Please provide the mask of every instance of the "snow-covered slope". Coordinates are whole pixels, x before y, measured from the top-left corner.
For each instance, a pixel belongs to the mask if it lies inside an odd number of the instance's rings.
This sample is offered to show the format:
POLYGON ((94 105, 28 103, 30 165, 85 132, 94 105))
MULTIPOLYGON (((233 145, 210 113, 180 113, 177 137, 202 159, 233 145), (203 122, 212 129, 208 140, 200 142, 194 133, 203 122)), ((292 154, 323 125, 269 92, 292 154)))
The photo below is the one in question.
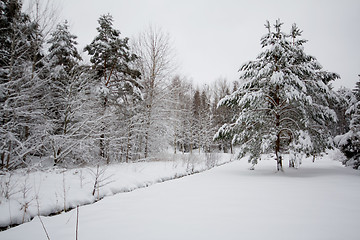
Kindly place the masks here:
MULTIPOLYGON (((327 239, 343 239, 352 240, 359 239, 358 225, 360 213, 360 172, 344 167, 329 155, 318 159, 314 163, 309 159, 304 161, 300 169, 285 169, 284 173, 280 172, 276 173, 274 160, 264 160, 259 163, 255 171, 248 171, 249 166, 246 161, 236 161, 202 173, 136 190, 132 192, 119 194, 104 199, 91 205, 87 205, 79 208, 79 239, 158 239, 267 239, 327 239)), ((51 240, 75 239, 76 211, 72 211, 51 217, 41 217, 51 240)), ((0 233, 0 240, 20 239, 47 239, 38 217, 31 221, 0 233)))

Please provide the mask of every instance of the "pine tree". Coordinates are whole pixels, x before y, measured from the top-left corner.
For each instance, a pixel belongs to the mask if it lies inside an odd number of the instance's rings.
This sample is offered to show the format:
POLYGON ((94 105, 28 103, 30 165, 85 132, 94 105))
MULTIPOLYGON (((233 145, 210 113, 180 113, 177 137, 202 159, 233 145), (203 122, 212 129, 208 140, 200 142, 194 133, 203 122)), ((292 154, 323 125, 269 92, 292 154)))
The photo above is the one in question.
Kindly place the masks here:
POLYGON ((350 117, 349 131, 342 135, 335 136, 335 143, 339 146, 340 150, 344 153, 347 158, 343 162, 344 165, 353 167, 355 169, 360 169, 360 96, 360 79, 356 84, 356 85, 353 91, 353 98, 350 99, 350 106, 345 113, 350 117))
POLYGON ((293 158, 301 154, 311 154, 315 155, 321 153, 328 145, 330 133, 327 127, 328 122, 335 121, 336 117, 328 102, 330 98, 335 98, 335 95, 327 85, 330 81, 339 77, 337 74, 327 72, 322 70, 321 66, 314 57, 305 54, 303 45, 306 41, 300 38, 301 32, 294 24, 289 35, 280 31, 283 24, 277 19, 273 30, 268 21, 265 26, 269 32, 261 40, 262 51, 256 60, 245 63, 240 67, 242 84, 237 91, 221 100, 217 106, 239 107, 239 111, 236 115, 235 121, 220 128, 214 139, 219 139, 229 136, 233 137, 232 144, 241 144, 242 154, 250 153, 249 160, 255 165, 263 153, 274 153, 278 171, 282 169, 282 155, 290 152, 293 158))
MULTIPOLYGON (((128 44, 129 38, 120 38, 120 31, 113 28, 113 19, 111 15, 101 15, 98 21, 99 25, 97 28, 98 34, 94 39, 91 44, 87 45, 84 50, 91 56, 90 60, 94 71, 95 77, 98 81, 97 85, 98 99, 97 107, 101 113, 98 115, 99 121, 97 122, 100 156, 108 162, 110 161, 110 156, 111 144, 116 142, 110 140, 117 139, 117 131, 114 132, 109 129, 113 126, 114 122, 118 122, 118 116, 114 115, 117 110, 113 108, 120 108, 126 111, 126 103, 142 99, 142 95, 140 90, 141 86, 138 81, 141 73, 133 67, 135 61, 138 57, 131 52, 128 44)), ((120 130, 121 126, 114 128, 120 130)))

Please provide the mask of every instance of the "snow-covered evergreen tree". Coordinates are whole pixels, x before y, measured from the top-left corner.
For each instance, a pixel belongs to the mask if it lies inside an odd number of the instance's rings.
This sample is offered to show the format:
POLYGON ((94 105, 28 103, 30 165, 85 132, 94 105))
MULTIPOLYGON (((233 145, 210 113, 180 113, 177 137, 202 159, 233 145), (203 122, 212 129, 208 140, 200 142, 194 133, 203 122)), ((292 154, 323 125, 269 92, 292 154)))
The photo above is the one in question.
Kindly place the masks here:
POLYGON ((205 84, 203 91, 202 89, 201 98, 201 105, 200 114, 201 122, 200 120, 201 126, 200 124, 201 128, 200 134, 201 132, 200 145, 199 145, 203 150, 205 152, 210 152, 211 150, 212 139, 214 134, 213 123, 213 115, 210 108, 211 104, 210 99, 210 88, 206 85, 205 84))
POLYGON ((120 31, 113 28, 113 19, 111 15, 101 15, 98 21, 99 25, 97 28, 98 34, 90 44, 86 46, 84 50, 91 56, 90 60, 94 71, 95 77, 98 81, 95 87, 97 90, 97 103, 93 106, 98 109, 97 115, 93 117, 98 119, 96 127, 98 130, 98 136, 100 157, 109 162, 115 151, 110 144, 116 143, 119 136, 119 131, 123 130, 119 120, 119 115, 115 115, 119 110, 126 111, 126 105, 130 102, 142 99, 142 94, 140 90, 141 86, 138 80, 140 76, 140 72, 134 68, 134 62, 137 56, 131 52, 128 43, 129 38, 120 38, 120 31), (114 126, 115 122, 120 125, 114 126))
POLYGON ((141 98, 141 94, 139 91, 139 85, 137 80, 141 73, 137 70, 133 69, 132 63, 137 57, 135 54, 131 53, 128 43, 129 39, 120 37, 120 31, 113 28, 113 19, 111 15, 109 14, 100 16, 98 22, 100 26, 97 28, 98 34, 92 42, 92 43, 86 46, 85 49, 91 57, 90 60, 96 72, 97 77, 101 80, 101 85, 98 87, 103 88, 104 93, 108 91, 110 95, 108 100, 122 101, 125 99, 118 99, 129 93, 131 93, 140 98, 141 98))
MULTIPOLYGON (((76 47, 77 43, 76 40, 76 36, 70 33, 68 23, 65 19, 64 23, 62 23, 57 25, 55 31, 51 34, 51 38, 48 40, 48 44, 50 44, 49 49, 49 54, 48 56, 51 66, 55 68, 61 66, 61 67, 65 73, 70 73, 73 68, 77 65, 81 58, 76 47)), ((54 74, 54 75, 61 76, 62 73, 54 74)))
MULTIPOLYGON (((230 108, 224 105, 217 107, 219 100, 230 94, 230 86, 226 79, 219 78, 214 84, 214 96, 212 109, 213 121, 213 128, 216 130, 212 136, 213 137, 217 130, 221 127, 226 123, 230 122, 232 118, 236 111, 236 107, 230 108)), ((219 150, 226 152, 230 149, 231 152, 233 152, 232 145, 231 143, 232 139, 230 135, 221 139, 217 139, 216 143, 218 146, 219 150)))
POLYGON ((249 153, 251 162, 255 165, 263 153, 275 153, 275 158, 278 170, 282 170, 282 154, 290 152, 294 158, 300 154, 319 154, 328 146, 330 133, 327 127, 328 122, 335 121, 336 116, 333 110, 329 108, 329 99, 336 97, 327 84, 332 80, 338 78, 337 74, 324 71, 315 58, 305 53, 303 45, 306 41, 300 38, 301 32, 294 24, 289 35, 281 31, 282 24, 278 19, 272 29, 268 21, 265 26, 268 32, 261 40, 262 51, 254 61, 249 61, 240 67, 242 83, 238 90, 222 99, 217 106, 240 107, 236 116, 236 120, 221 127, 215 136, 215 140, 232 135, 234 144, 241 144, 242 155, 249 153))
POLYGON ((198 149, 199 153, 203 150, 205 152, 209 152, 211 147, 212 139, 213 135, 214 135, 212 122, 213 120, 213 115, 210 108, 210 92, 209 88, 206 84, 202 90, 196 89, 193 96, 192 113, 192 121, 193 123, 191 127, 192 129, 191 131, 193 135, 192 140, 193 138, 193 148, 198 149))
MULTIPOLYGON (((357 101, 360 101, 360 80, 355 83, 355 89, 354 87, 353 92, 357 101)), ((359 77, 360 79, 360 75, 358 75, 359 77)))
POLYGON ((77 37, 69 32, 67 20, 65 22, 56 26, 56 30, 52 34, 48 42, 49 46, 48 65, 49 76, 46 83, 46 96, 44 99, 44 105, 46 109, 47 122, 50 127, 48 139, 49 149, 53 149, 51 155, 54 159, 54 164, 61 162, 71 151, 76 145, 76 140, 72 139, 75 129, 79 130, 75 126, 77 122, 74 118, 76 114, 75 110, 79 104, 78 93, 83 84, 78 81, 80 72, 78 63, 81 59, 76 47, 77 42, 75 40, 77 37))
POLYGON ((346 113, 350 106, 354 104, 356 102, 356 98, 353 91, 352 90, 345 87, 341 87, 336 91, 339 101, 335 103, 333 109, 334 109, 336 113, 338 118, 338 122, 332 126, 332 132, 334 136, 343 134, 349 131, 350 120, 348 114, 346 114, 346 113))
POLYGON ((0 148, 1 160, 1 167, 8 169, 15 168, 21 166, 27 166, 31 160, 28 156, 34 155, 41 156, 43 151, 42 140, 44 137, 44 113, 42 108, 41 101, 44 95, 44 64, 42 50, 42 39, 38 25, 30 20, 29 16, 20 11, 22 6, 21 1, 15 0, 1 1, 0 36, 1 42, 0 79, 0 102, 1 106, 0 113, 1 122, 0 126, 1 144, 0 148))
POLYGON ((345 113, 350 117, 350 123, 349 127, 350 129, 346 134, 340 135, 335 138, 335 143, 339 146, 340 150, 344 153, 347 159, 343 161, 344 165, 353 167, 355 169, 360 169, 360 87, 359 89, 360 83, 360 79, 356 84, 356 85, 353 91, 353 98, 350 98, 350 106, 345 113))
POLYGON ((202 132, 201 134, 202 126, 202 121, 201 116, 202 108, 200 90, 198 89, 196 89, 193 96, 192 106, 193 120, 192 128, 193 138, 193 147, 194 149, 198 149, 200 153, 201 147, 201 142, 202 132))

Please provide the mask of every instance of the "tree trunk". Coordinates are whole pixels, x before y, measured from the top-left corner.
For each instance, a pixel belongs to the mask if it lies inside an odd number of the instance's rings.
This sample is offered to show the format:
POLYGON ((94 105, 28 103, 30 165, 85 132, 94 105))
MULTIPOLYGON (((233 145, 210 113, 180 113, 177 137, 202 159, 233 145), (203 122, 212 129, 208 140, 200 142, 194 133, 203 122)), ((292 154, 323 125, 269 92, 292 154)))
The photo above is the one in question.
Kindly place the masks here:
POLYGON ((105 158, 105 134, 101 134, 100 137, 99 143, 100 151, 100 157, 105 158))
POLYGON ((280 133, 278 133, 277 138, 275 144, 275 152, 277 164, 277 171, 283 171, 282 162, 282 156, 281 158, 279 151, 280 153, 280 133))
POLYGON ((295 168, 295 161, 296 160, 293 159, 289 160, 289 168, 295 168))
MULTIPOLYGON (((283 171, 282 162, 282 158, 279 153, 280 153, 281 134, 280 130, 277 134, 277 136, 275 144, 275 152, 277 164, 277 170, 279 171, 283 171)), ((279 105, 280 103, 279 92, 280 88, 277 84, 276 89, 274 96, 275 105, 274 106, 275 110, 279 105)), ((280 125, 280 116, 277 112, 275 115, 275 121, 276 127, 279 127, 280 125)))
POLYGON ((132 124, 129 125, 127 140, 126 155, 126 163, 129 163, 130 157, 129 158, 131 148, 131 144, 130 142, 132 134, 131 135, 132 128, 132 124))
POLYGON ((6 159, 6 169, 9 170, 10 165, 10 161, 11 147, 11 140, 9 143, 8 153, 6 159))
POLYGON ((145 137, 145 142, 144 157, 147 158, 148 156, 148 141, 149 135, 147 130, 145 137))
POLYGON ((176 132, 174 135, 174 154, 178 153, 177 152, 177 143, 176 132))
POLYGON ((145 146, 144 155, 146 159, 148 157, 149 149, 149 139, 151 123, 152 112, 152 108, 153 90, 151 90, 150 97, 150 102, 147 107, 148 109, 147 120, 146 125, 145 142, 145 146))
POLYGON ((58 157, 60 155, 61 151, 61 149, 60 148, 56 150, 54 146, 54 151, 53 149, 54 155, 54 166, 57 166, 60 161, 58 157))
POLYGON ((5 166, 5 151, 1 152, 1 170, 3 170, 5 166))
POLYGON ((282 161, 282 157, 280 156, 278 157, 277 158, 277 171, 283 171, 282 161))

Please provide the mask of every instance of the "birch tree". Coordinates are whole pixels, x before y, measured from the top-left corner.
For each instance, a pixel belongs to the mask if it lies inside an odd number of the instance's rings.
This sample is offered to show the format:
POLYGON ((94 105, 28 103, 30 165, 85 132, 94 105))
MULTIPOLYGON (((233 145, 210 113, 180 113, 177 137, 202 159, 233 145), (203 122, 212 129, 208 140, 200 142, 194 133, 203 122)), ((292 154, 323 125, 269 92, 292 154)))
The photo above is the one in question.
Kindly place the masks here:
POLYGON ((173 60, 173 50, 170 44, 170 37, 159 28, 150 26, 149 28, 140 34, 134 43, 134 48, 138 57, 137 66, 141 73, 144 96, 143 106, 141 118, 143 122, 144 156, 145 158, 149 157, 152 151, 157 151, 172 143, 173 135, 173 129, 171 125, 170 112, 170 99, 171 90, 169 91, 171 84, 172 75, 175 68, 173 60))

